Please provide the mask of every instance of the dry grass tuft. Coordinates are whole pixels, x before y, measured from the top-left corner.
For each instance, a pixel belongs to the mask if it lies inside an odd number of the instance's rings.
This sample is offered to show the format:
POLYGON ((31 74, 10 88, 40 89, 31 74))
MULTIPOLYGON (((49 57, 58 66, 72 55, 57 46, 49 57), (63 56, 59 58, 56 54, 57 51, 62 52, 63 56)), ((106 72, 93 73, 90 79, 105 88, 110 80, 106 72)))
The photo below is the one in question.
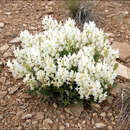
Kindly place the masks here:
POLYGON ((123 89, 121 95, 122 96, 118 99, 117 104, 118 108, 120 108, 120 110, 121 108, 119 121, 120 125, 120 130, 126 130, 130 128, 130 90, 126 89, 123 89))

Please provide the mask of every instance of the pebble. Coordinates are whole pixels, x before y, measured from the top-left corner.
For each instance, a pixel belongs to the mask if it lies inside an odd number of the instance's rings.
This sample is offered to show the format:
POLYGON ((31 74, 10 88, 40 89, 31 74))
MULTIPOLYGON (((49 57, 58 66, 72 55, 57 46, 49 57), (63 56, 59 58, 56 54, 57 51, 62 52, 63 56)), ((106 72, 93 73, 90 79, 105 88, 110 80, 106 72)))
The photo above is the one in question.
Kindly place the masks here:
POLYGON ((0 48, 1 53, 2 53, 8 49, 9 47, 7 43, 5 44, 1 47, 0 48))
POLYGON ((4 118, 2 117, 4 116, 0 115, 0 120, 4 118))
POLYGON ((33 120, 32 125, 34 125, 38 124, 38 121, 34 121, 33 120))
POLYGON ((65 128, 62 124, 59 128, 59 130, 64 130, 65 128))
POLYGON ((66 127, 69 127, 71 125, 68 123, 66 123, 66 127))
POLYGON ((41 128, 45 129, 49 129, 47 130, 51 129, 51 128, 48 123, 44 120, 43 121, 43 127, 41 128))
POLYGON ((111 123, 114 125, 117 123, 113 122, 111 123))
POLYGON ((17 37, 13 39, 9 42, 12 43, 16 43, 20 42, 20 38, 18 37, 17 37))
POLYGON ((107 102, 110 104, 112 104, 112 102, 114 98, 111 96, 110 95, 107 99, 107 102))
POLYGON ((106 113, 104 112, 103 112, 99 115, 102 117, 106 117, 106 113))
POLYGON ((113 130, 112 126, 108 126, 108 128, 107 126, 108 130, 113 130))
POLYGON ((108 113, 107 116, 110 117, 112 116, 112 113, 108 113))
POLYGON ((10 12, 5 12, 6 15, 10 15, 12 13, 10 12))
POLYGON ((40 120, 44 119, 44 112, 38 112, 37 114, 36 112, 35 118, 36 120, 40 120))
POLYGON ((95 103, 91 103, 91 105, 92 109, 93 109, 98 112, 100 112, 98 111, 102 108, 101 107, 100 105, 95 103))
POLYGON ((18 130, 22 130, 23 129, 22 126, 20 126, 16 129, 18 130))
POLYGON ((53 103, 54 108, 57 108, 57 104, 55 103, 53 103))
POLYGON ((5 24, 1 22, 0 23, 0 28, 3 28, 5 24))
POLYGON ((4 98, 2 97, 6 96, 7 92, 8 91, 0 91, 0 98, 4 98))
POLYGON ((16 87, 13 87, 9 89, 8 88, 9 94, 14 94, 18 89, 17 85, 16 87))
POLYGON ((49 119, 45 119, 44 121, 50 124, 54 123, 53 122, 52 120, 48 118, 49 119))
POLYGON ((69 106, 71 107, 69 107, 72 114, 75 116, 79 117, 84 109, 83 106, 71 105, 69 106))
POLYGON ((95 124, 96 128, 102 128, 106 126, 107 125, 101 122, 99 123, 97 123, 95 124))
POLYGON ((32 118, 32 114, 27 114, 23 116, 22 117, 23 121, 24 119, 28 119, 32 118))

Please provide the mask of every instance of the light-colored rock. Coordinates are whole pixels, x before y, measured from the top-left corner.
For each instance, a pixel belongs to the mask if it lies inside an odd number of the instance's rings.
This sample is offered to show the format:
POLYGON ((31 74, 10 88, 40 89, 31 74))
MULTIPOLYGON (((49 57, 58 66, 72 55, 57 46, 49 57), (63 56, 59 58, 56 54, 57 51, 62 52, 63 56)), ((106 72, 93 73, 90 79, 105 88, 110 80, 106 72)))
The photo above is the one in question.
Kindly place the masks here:
POLYGON ((9 93, 10 94, 14 94, 18 89, 17 85, 16 87, 12 87, 8 89, 9 93))
POLYGON ((108 130, 113 130, 112 126, 108 126, 108 128, 107 126, 108 130))
POLYGON ((10 12, 5 12, 6 15, 10 15, 12 13, 10 12))
POLYGON ((6 97, 7 92, 8 91, 0 91, 0 99, 4 97, 5 95, 6 97))
POLYGON ((32 125, 34 125, 34 126, 38 124, 38 121, 32 121, 32 125))
POLYGON ((103 112, 99 115, 102 117, 106 117, 106 113, 104 112, 103 112))
POLYGON ((55 103, 53 103, 54 108, 57 108, 57 104, 55 103))
POLYGON ((18 130, 22 130, 23 129, 22 126, 20 126, 16 129, 18 130))
POLYGON ((112 113, 108 113, 107 116, 110 117, 112 116, 112 113))
POLYGON ((44 120, 43 121, 43 127, 42 128, 46 130, 47 129, 51 129, 50 125, 44 120))
POLYGON ((37 120, 40 120, 44 119, 44 113, 43 112, 39 112, 37 113, 36 114, 34 118, 37 120))
POLYGON ((81 112, 84 110, 83 106, 71 105, 69 107, 68 105, 67 112, 74 115, 75 116, 80 116, 81 112))
POLYGON ((109 32, 104 34, 109 37, 114 37, 114 34, 109 32))
POLYGON ((0 28, 3 28, 5 24, 2 22, 0 22, 0 28))
POLYGON ((13 39, 9 42, 12 43, 16 43, 20 42, 20 38, 18 37, 17 37, 13 39))
POLYGON ((113 122, 111 123, 114 125, 117 123, 113 122))
POLYGON ((106 126, 107 125, 101 122, 99 123, 97 123, 95 124, 96 128, 102 128, 106 126))
POLYGON ((62 124, 60 127, 59 125, 59 130, 64 130, 65 128, 62 124))
POLYGON ((52 120, 48 118, 49 119, 45 119, 44 121, 50 124, 54 123, 53 122, 52 120))
POLYGON ((28 119, 32 118, 32 114, 27 114, 23 116, 22 117, 23 121, 24 119, 28 119))
POLYGON ((0 114, 0 120, 4 119, 3 118, 2 114, 1 116, 0 114))
POLYGON ((128 60, 129 58, 130 60, 130 45, 127 43, 114 42, 112 45, 112 48, 115 49, 119 49, 120 59, 124 61, 128 60))
POLYGON ((13 52, 12 54, 12 50, 7 50, 9 51, 5 51, 5 53, 3 55, 4 58, 8 58, 8 57, 12 56, 13 52))
POLYGON ((95 103, 91 103, 91 105, 92 109, 93 109, 98 112, 100 111, 101 107, 99 104, 95 103))
POLYGON ((18 111, 16 114, 16 115, 18 118, 22 116, 24 112, 25 111, 18 111))
POLYGON ((115 97, 109 96, 107 98, 107 102, 110 104, 112 104, 112 102, 114 98, 115 97))
MULTIPOLYGON (((130 68, 127 67, 119 63, 118 64, 117 73, 118 75, 123 77, 127 79, 130 79, 130 68)), ((130 51, 130 50, 129 49, 129 51, 130 51)))
POLYGON ((5 44, 4 45, 0 47, 0 52, 2 53, 8 49, 9 47, 7 43, 5 44))
POLYGON ((66 127, 69 127, 71 125, 69 123, 65 123, 66 127))

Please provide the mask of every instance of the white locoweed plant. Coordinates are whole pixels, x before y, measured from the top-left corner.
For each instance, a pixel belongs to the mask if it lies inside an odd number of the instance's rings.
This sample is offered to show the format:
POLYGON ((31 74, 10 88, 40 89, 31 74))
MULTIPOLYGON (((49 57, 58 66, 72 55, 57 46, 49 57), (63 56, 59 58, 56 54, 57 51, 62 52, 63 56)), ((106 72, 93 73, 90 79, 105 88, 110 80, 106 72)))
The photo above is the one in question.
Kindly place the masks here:
POLYGON ((60 91, 61 88, 69 99, 70 94, 73 98, 72 94, 74 91, 80 100, 84 99, 88 101, 91 97, 95 102, 101 102, 105 100, 108 94, 108 87, 113 86, 115 79, 117 75, 116 71, 118 66, 115 59, 119 57, 118 50, 114 50, 111 48, 109 40, 101 29, 97 28, 94 22, 85 23, 82 32, 77 28, 74 21, 70 18, 64 23, 58 22, 50 16, 45 16, 42 22, 43 26, 44 24, 45 31, 41 33, 38 33, 34 35, 30 34, 27 30, 21 32, 20 37, 22 48, 17 47, 14 51, 14 54, 16 58, 11 61, 9 60, 7 64, 14 76, 18 78, 23 78, 23 81, 33 90, 36 88, 41 88, 45 89, 53 86, 53 90, 55 89, 60 91), (62 87, 65 85, 67 87, 62 87))

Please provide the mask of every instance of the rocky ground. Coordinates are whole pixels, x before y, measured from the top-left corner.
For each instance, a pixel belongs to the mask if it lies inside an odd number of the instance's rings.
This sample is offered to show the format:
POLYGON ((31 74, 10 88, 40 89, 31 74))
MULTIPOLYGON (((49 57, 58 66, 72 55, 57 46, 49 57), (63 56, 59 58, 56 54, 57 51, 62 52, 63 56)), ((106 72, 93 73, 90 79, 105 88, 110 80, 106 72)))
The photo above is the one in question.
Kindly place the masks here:
MULTIPOLYGON (((5 1, 0 2, 0 130, 9 129, 16 129, 20 130, 33 129, 51 129, 55 130, 73 129, 96 130, 119 130, 117 129, 123 130, 125 129, 120 127, 122 123, 119 123, 120 107, 116 105, 116 101, 121 95, 121 91, 124 87, 127 91, 130 86, 130 81, 118 76, 116 80, 118 87, 111 90, 111 94, 107 100, 101 104, 91 104, 91 108, 89 107, 84 108, 80 107, 70 106, 66 108, 59 107, 55 104, 51 104, 51 105, 46 102, 43 105, 40 101, 41 97, 33 97, 24 92, 27 90, 27 86, 25 86, 21 80, 17 80, 13 78, 10 72, 6 66, 7 60, 14 57, 12 52, 14 47, 21 43, 13 40, 15 38, 19 35, 20 32, 26 29, 33 33, 43 31, 41 21, 45 15, 53 15, 56 19, 64 21, 70 14, 68 10, 64 8, 63 1, 49 0, 10 0, 9 2, 5 1)), ((118 61, 130 68, 130 7, 130 1, 123 2, 114 0, 113 1, 109 1, 100 2, 97 6, 97 12, 100 18, 101 22, 101 27, 109 37, 111 42, 116 49, 117 46, 120 50, 120 58, 118 61)))

